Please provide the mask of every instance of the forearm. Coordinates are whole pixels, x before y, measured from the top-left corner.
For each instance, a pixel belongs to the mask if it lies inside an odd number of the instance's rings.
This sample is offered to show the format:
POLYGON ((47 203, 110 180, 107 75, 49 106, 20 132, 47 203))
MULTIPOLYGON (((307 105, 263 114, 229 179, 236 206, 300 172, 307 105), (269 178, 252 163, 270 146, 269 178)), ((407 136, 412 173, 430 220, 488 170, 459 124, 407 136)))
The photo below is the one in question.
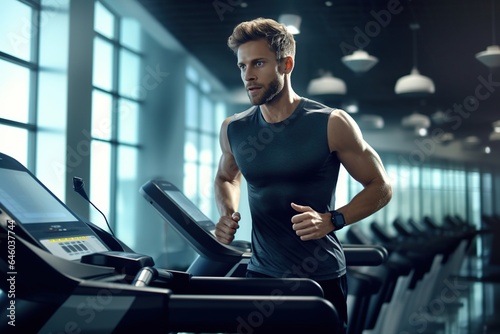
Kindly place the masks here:
POLYGON ((215 190, 216 204, 219 212, 221 216, 230 216, 238 210, 239 203, 240 199, 240 188, 241 178, 239 177, 233 180, 229 181, 219 176, 217 176, 215 180, 215 190))
POLYGON ((354 223, 371 215, 385 206, 390 200, 392 196, 392 190, 390 185, 385 179, 378 179, 371 182, 362 189, 349 203, 342 207, 337 209, 339 211, 343 214, 347 225, 354 223))

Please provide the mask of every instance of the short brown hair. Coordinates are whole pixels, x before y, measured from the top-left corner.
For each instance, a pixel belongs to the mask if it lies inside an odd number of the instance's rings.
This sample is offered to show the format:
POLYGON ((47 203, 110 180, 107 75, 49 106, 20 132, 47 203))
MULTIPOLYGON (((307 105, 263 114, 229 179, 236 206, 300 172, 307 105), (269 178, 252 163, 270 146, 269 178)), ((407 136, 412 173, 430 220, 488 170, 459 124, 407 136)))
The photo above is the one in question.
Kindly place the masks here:
POLYGON ((284 25, 277 22, 275 20, 263 18, 258 18, 250 21, 243 22, 236 26, 233 31, 227 42, 228 47, 236 54, 239 46, 247 42, 262 39, 267 40, 269 47, 275 52, 277 60, 281 59, 288 56, 295 57, 295 41, 293 36, 284 25))

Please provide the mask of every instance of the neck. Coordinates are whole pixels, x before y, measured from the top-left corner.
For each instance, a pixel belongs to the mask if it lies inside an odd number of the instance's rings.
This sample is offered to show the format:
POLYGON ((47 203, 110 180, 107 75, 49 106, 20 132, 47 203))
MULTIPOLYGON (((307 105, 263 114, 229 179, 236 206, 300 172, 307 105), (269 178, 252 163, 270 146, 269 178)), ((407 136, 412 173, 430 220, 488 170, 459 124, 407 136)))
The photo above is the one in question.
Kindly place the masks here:
POLYGON ((261 111, 264 118, 268 123, 275 123, 280 122, 284 120, 290 116, 296 108, 300 101, 301 97, 295 93, 291 87, 286 84, 282 91, 272 99, 272 101, 266 103, 260 106, 261 111))

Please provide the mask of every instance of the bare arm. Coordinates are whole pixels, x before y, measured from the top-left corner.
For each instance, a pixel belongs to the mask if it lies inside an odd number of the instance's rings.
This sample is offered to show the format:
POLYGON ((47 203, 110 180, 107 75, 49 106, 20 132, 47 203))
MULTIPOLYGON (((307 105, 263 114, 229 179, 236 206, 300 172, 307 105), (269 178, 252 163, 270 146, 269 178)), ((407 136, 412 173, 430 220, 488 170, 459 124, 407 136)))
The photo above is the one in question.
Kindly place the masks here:
POLYGON ((237 165, 234 157, 231 151, 227 135, 227 127, 230 120, 229 118, 222 123, 220 134, 220 143, 222 154, 219 164, 214 183, 216 202, 221 217, 216 225, 216 236, 219 241, 228 245, 234 239, 234 235, 239 226, 237 222, 239 221, 240 217, 237 211, 240 198, 241 173, 237 165))
POLYGON ((363 138, 358 126, 348 114, 341 110, 334 110, 330 117, 328 127, 329 146, 331 151, 336 151, 337 155, 349 174, 356 180, 363 185, 363 190, 356 195, 349 203, 337 210, 344 214, 347 225, 360 220, 374 213, 386 205, 390 200, 392 196, 392 189, 387 175, 379 156, 375 151, 363 138))
MULTIPOLYGON (((351 224, 372 214, 386 205, 392 197, 392 191, 388 176, 378 155, 364 140, 358 126, 352 118, 345 112, 337 109, 332 112, 328 123, 328 140, 330 151, 336 152, 339 159, 351 176, 363 185, 363 189, 347 204, 337 210, 343 214, 347 225, 351 224)), ((293 227, 297 234, 303 240, 319 239, 334 230, 330 213, 320 213, 307 206, 298 205, 292 202, 292 208, 298 212, 292 219, 293 227)))

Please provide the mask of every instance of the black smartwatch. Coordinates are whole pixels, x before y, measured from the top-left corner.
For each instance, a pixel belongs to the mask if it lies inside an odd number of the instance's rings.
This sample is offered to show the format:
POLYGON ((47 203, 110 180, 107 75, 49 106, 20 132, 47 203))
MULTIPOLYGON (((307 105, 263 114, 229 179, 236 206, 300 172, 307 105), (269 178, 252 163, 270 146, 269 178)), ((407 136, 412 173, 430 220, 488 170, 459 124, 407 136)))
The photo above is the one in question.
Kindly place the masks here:
POLYGON ((337 211, 329 211, 331 215, 331 220, 333 225, 335 229, 334 231, 337 231, 341 229, 346 225, 345 220, 343 214, 337 211))

